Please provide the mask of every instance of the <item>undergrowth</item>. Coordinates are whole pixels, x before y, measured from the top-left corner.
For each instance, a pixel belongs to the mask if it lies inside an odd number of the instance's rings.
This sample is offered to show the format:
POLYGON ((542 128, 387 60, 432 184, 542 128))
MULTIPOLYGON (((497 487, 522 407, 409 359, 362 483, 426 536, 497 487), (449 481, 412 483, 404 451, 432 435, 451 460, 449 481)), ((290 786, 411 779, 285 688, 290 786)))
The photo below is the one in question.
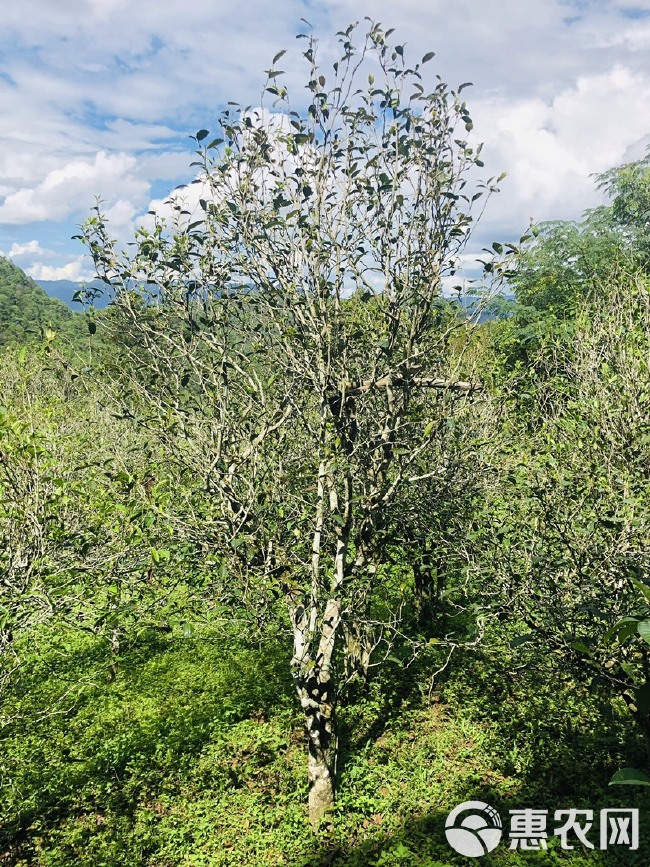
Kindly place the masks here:
POLYGON ((529 651, 527 657, 478 651, 455 656, 451 667, 432 684, 430 659, 405 670, 396 665, 369 684, 341 714, 342 759, 334 832, 322 840, 310 833, 306 813, 305 744, 283 653, 274 642, 256 648, 204 637, 177 641, 156 636, 125 654, 115 680, 107 683, 91 640, 79 641, 74 653, 41 653, 13 684, 3 710, 0 854, 2 867, 60 867, 87 864, 96 867, 236 867, 240 865, 303 867, 394 867, 433 867, 471 863, 449 847, 443 825, 449 811, 463 800, 482 800, 497 808, 506 825, 509 809, 532 807, 554 809, 632 806, 641 808, 641 843, 638 851, 561 850, 553 836, 545 853, 511 851, 506 840, 480 863, 490 865, 647 865, 650 852, 646 797, 635 788, 608 789, 611 772, 640 758, 641 745, 622 708, 611 706, 553 661, 529 651))

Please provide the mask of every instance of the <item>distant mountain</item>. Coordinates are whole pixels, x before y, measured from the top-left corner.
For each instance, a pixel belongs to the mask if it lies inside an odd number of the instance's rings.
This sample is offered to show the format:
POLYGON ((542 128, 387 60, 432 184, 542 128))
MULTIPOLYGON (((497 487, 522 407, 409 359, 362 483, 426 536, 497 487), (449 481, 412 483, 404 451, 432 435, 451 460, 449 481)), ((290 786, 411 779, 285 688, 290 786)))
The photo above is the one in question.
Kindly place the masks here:
MULTIPOLYGON (((85 284, 68 280, 37 280, 38 285, 46 292, 49 297, 61 300, 72 310, 79 311, 83 309, 81 303, 73 301, 74 295, 82 289, 85 284)), ((102 297, 98 297, 94 305, 97 310, 106 307, 108 303, 107 299, 102 297)), ((85 285, 90 288, 101 288, 103 284, 99 281, 95 280, 89 282, 85 285)))
POLYGON ((465 311, 467 316, 474 319, 477 324, 482 324, 489 321, 506 318, 511 314, 511 306, 514 301, 514 294, 507 292, 503 292, 488 301, 484 298, 469 295, 461 296, 460 299, 453 298, 448 300, 453 301, 460 304, 461 308, 465 311))
MULTIPOLYGON (((75 311, 81 311, 84 307, 78 302, 73 301, 74 294, 81 290, 84 284, 67 280, 37 280, 38 285, 43 288, 50 298, 58 299, 66 304, 71 309, 75 311)), ((507 314, 507 306, 503 307, 505 302, 513 300, 514 295, 506 292, 502 294, 498 300, 493 300, 479 315, 478 322, 482 323, 507 314)), ((457 300, 470 316, 480 304, 481 299, 476 296, 466 295, 458 299, 455 295, 446 300, 457 300)), ((101 295, 96 298, 94 305, 96 309, 105 308, 108 304, 106 297, 101 295)), ((100 281, 94 280, 85 284, 88 288, 102 289, 103 285, 100 281)))

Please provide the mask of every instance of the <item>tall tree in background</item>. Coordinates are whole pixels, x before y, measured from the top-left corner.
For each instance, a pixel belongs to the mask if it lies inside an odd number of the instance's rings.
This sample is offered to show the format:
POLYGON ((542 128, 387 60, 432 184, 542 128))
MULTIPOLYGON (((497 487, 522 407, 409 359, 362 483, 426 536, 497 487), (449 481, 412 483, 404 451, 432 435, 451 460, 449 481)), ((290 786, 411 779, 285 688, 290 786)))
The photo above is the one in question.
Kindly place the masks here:
POLYGON ((510 279, 519 303, 545 315, 553 314, 559 318, 572 317, 581 301, 590 293, 596 281, 602 281, 631 270, 640 269, 647 272, 650 267, 650 151, 643 159, 616 167, 595 176, 597 187, 610 199, 607 203, 585 212, 581 221, 550 221, 539 226, 515 258, 510 279))
POLYGON ((495 245, 501 256, 501 262, 490 262, 487 266, 506 278, 508 286, 516 298, 503 303, 508 315, 495 325, 493 334, 497 355, 491 366, 493 372, 518 370, 522 377, 521 390, 526 391, 525 382, 550 374, 549 355, 541 365, 539 350, 547 347, 551 356, 558 339, 571 344, 574 340, 574 326, 584 305, 601 304, 600 293, 607 284, 618 286, 637 273, 641 275, 650 273, 650 151, 643 159, 616 167, 595 176, 597 188, 604 191, 608 201, 584 213, 581 221, 549 221, 533 227, 520 247, 495 245))
POLYGON ((648 279, 650 240, 650 155, 642 160, 614 168, 596 177, 611 201, 585 214, 582 224, 560 221, 541 225, 539 235, 515 256, 510 280, 516 294, 511 317, 488 324, 491 344, 484 367, 492 371, 495 399, 502 401, 492 467, 485 470, 484 514, 475 521, 481 541, 475 569, 505 615, 526 624, 530 630, 520 639, 536 643, 571 667, 625 700, 650 745, 650 669, 648 607, 650 601, 649 536, 650 495, 648 398, 650 387, 650 297, 648 279))
POLYGON ((495 188, 493 180, 477 182, 481 148, 466 141, 473 124, 462 96, 439 80, 425 85, 421 68, 434 54, 409 68, 401 45, 389 42, 391 33, 372 23, 357 47, 352 42, 356 24, 338 34, 342 52, 327 78, 319 64, 317 40, 304 35, 309 103, 305 111, 296 111, 276 65, 285 52, 276 54, 264 90, 274 98, 274 109, 230 106, 219 116, 217 137, 197 132, 200 173, 194 187, 176 193, 167 219, 157 215, 153 229, 139 229, 132 253, 120 253, 99 210, 85 225, 83 237, 114 302, 106 323, 128 337, 120 398, 168 447, 170 455, 186 466, 210 502, 194 532, 227 564, 230 593, 262 608, 283 601, 293 637, 292 670, 308 733, 309 818, 316 827, 334 802, 337 751, 336 708, 352 670, 368 668, 372 652, 398 622, 405 595, 381 580, 387 520, 399 494, 434 480, 440 469, 432 458, 440 416, 471 395, 474 386, 461 376, 462 350, 450 365, 449 341, 466 323, 440 315, 443 277, 452 274, 473 225, 472 204, 495 188), (187 204, 198 190, 197 207, 187 204))

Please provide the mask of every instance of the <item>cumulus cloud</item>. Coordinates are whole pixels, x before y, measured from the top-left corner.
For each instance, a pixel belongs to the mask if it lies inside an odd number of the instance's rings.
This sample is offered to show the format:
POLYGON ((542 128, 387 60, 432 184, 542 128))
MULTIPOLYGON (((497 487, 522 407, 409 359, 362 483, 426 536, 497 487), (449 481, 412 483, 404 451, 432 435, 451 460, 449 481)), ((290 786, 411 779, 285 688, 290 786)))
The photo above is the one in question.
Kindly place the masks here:
POLYGON ((104 214, 107 220, 115 227, 131 226, 133 220, 137 212, 137 210, 132 202, 120 199, 111 207, 105 210, 104 214))
MULTIPOLYGON (((117 233, 126 238, 152 198, 161 201, 177 182, 191 181, 189 134, 213 122, 214 115, 229 98, 257 105, 265 68, 278 48, 294 48, 281 61, 298 110, 305 105, 303 43, 294 42, 305 11, 303 0, 276 0, 271 15, 262 0, 250 0, 243 19, 240 6, 196 0, 189 5, 183 0, 57 0, 25 0, 20 4, 5 3, 0 41, 4 67, 0 80, 0 224, 31 226, 28 237, 39 237, 50 222, 66 241, 100 194, 117 233)), ((510 172, 502 193, 489 204, 482 232, 505 241, 526 226, 529 218, 575 217, 597 200, 589 174, 638 156, 648 138, 650 76, 647 67, 650 25, 648 0, 596 2, 557 0, 528 4, 515 0, 479 4, 474 0, 403 0, 398 9, 386 0, 327 0, 307 12, 319 35, 322 56, 331 62, 339 48, 334 32, 367 15, 398 28, 394 36, 406 44, 407 60, 417 60, 429 49, 438 53, 425 72, 431 82, 437 72, 454 86, 470 79, 476 86, 466 92, 478 139, 486 140, 485 161, 492 173, 510 172)), ((192 201, 198 191, 191 187, 186 194, 192 201)))
POLYGON ((629 27, 618 33, 613 34, 603 40, 604 47, 615 46, 623 46, 634 52, 644 50, 650 49, 650 23, 638 23, 629 27))
POLYGON ((72 215, 89 212, 97 195, 103 197, 110 204, 121 198, 139 202, 145 200, 149 187, 148 183, 137 175, 137 161, 134 156, 122 153, 112 155, 100 150, 93 160, 81 159, 72 160, 49 172, 40 183, 30 188, 26 186, 7 196, 0 207, 0 222, 19 224, 48 220, 62 220, 72 215))
POLYGON ((479 134, 485 139, 485 161, 496 171, 507 170, 508 178, 502 185, 502 193, 490 202, 489 217, 503 226, 507 224, 525 229, 531 216, 535 221, 579 217, 583 210, 596 204, 601 198, 595 190, 592 175, 629 159, 633 150, 640 156, 647 137, 647 119, 650 115, 650 76, 632 72, 623 66, 618 65, 603 74, 583 77, 548 101, 539 98, 510 100, 495 98, 475 103, 473 113, 479 134))
POLYGON ((6 254, 1 254, 8 258, 13 259, 28 256, 32 257, 46 255, 48 251, 41 246, 38 240, 31 240, 22 244, 15 242, 6 254))
POLYGON ((79 282, 86 280, 90 280, 95 276, 94 272, 84 260, 78 259, 59 267, 46 265, 37 262, 25 271, 31 277, 36 280, 52 281, 57 280, 68 280, 79 282))

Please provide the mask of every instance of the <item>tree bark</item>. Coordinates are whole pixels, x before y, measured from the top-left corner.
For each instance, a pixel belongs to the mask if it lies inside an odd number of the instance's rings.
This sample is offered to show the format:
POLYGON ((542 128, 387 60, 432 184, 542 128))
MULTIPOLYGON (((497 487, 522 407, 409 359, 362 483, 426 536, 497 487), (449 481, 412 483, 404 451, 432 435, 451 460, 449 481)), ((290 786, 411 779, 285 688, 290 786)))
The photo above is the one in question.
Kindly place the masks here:
POLYGON ((334 805, 335 798, 336 768, 338 745, 335 708, 330 692, 331 686, 329 679, 313 677, 308 679, 303 688, 299 690, 302 704, 306 714, 305 724, 308 738, 308 780, 309 790, 308 803, 310 823, 314 831, 329 827, 328 813, 334 805))
POLYGON ((340 620, 340 603, 334 599, 329 599, 318 637, 315 628, 317 613, 316 606, 291 605, 291 612, 294 629, 294 656, 292 664, 297 692, 305 717, 305 725, 308 741, 309 820, 314 831, 330 827, 327 815, 329 810, 334 806, 338 744, 336 719, 336 684, 330 672, 336 636, 340 620), (314 650, 315 639, 318 643, 314 650))
POLYGON ((419 626, 427 631, 432 630, 435 625, 440 626, 439 620, 442 594, 444 587, 444 567, 433 551, 423 551, 419 558, 414 559, 412 566, 414 577, 415 603, 416 613, 419 626))

